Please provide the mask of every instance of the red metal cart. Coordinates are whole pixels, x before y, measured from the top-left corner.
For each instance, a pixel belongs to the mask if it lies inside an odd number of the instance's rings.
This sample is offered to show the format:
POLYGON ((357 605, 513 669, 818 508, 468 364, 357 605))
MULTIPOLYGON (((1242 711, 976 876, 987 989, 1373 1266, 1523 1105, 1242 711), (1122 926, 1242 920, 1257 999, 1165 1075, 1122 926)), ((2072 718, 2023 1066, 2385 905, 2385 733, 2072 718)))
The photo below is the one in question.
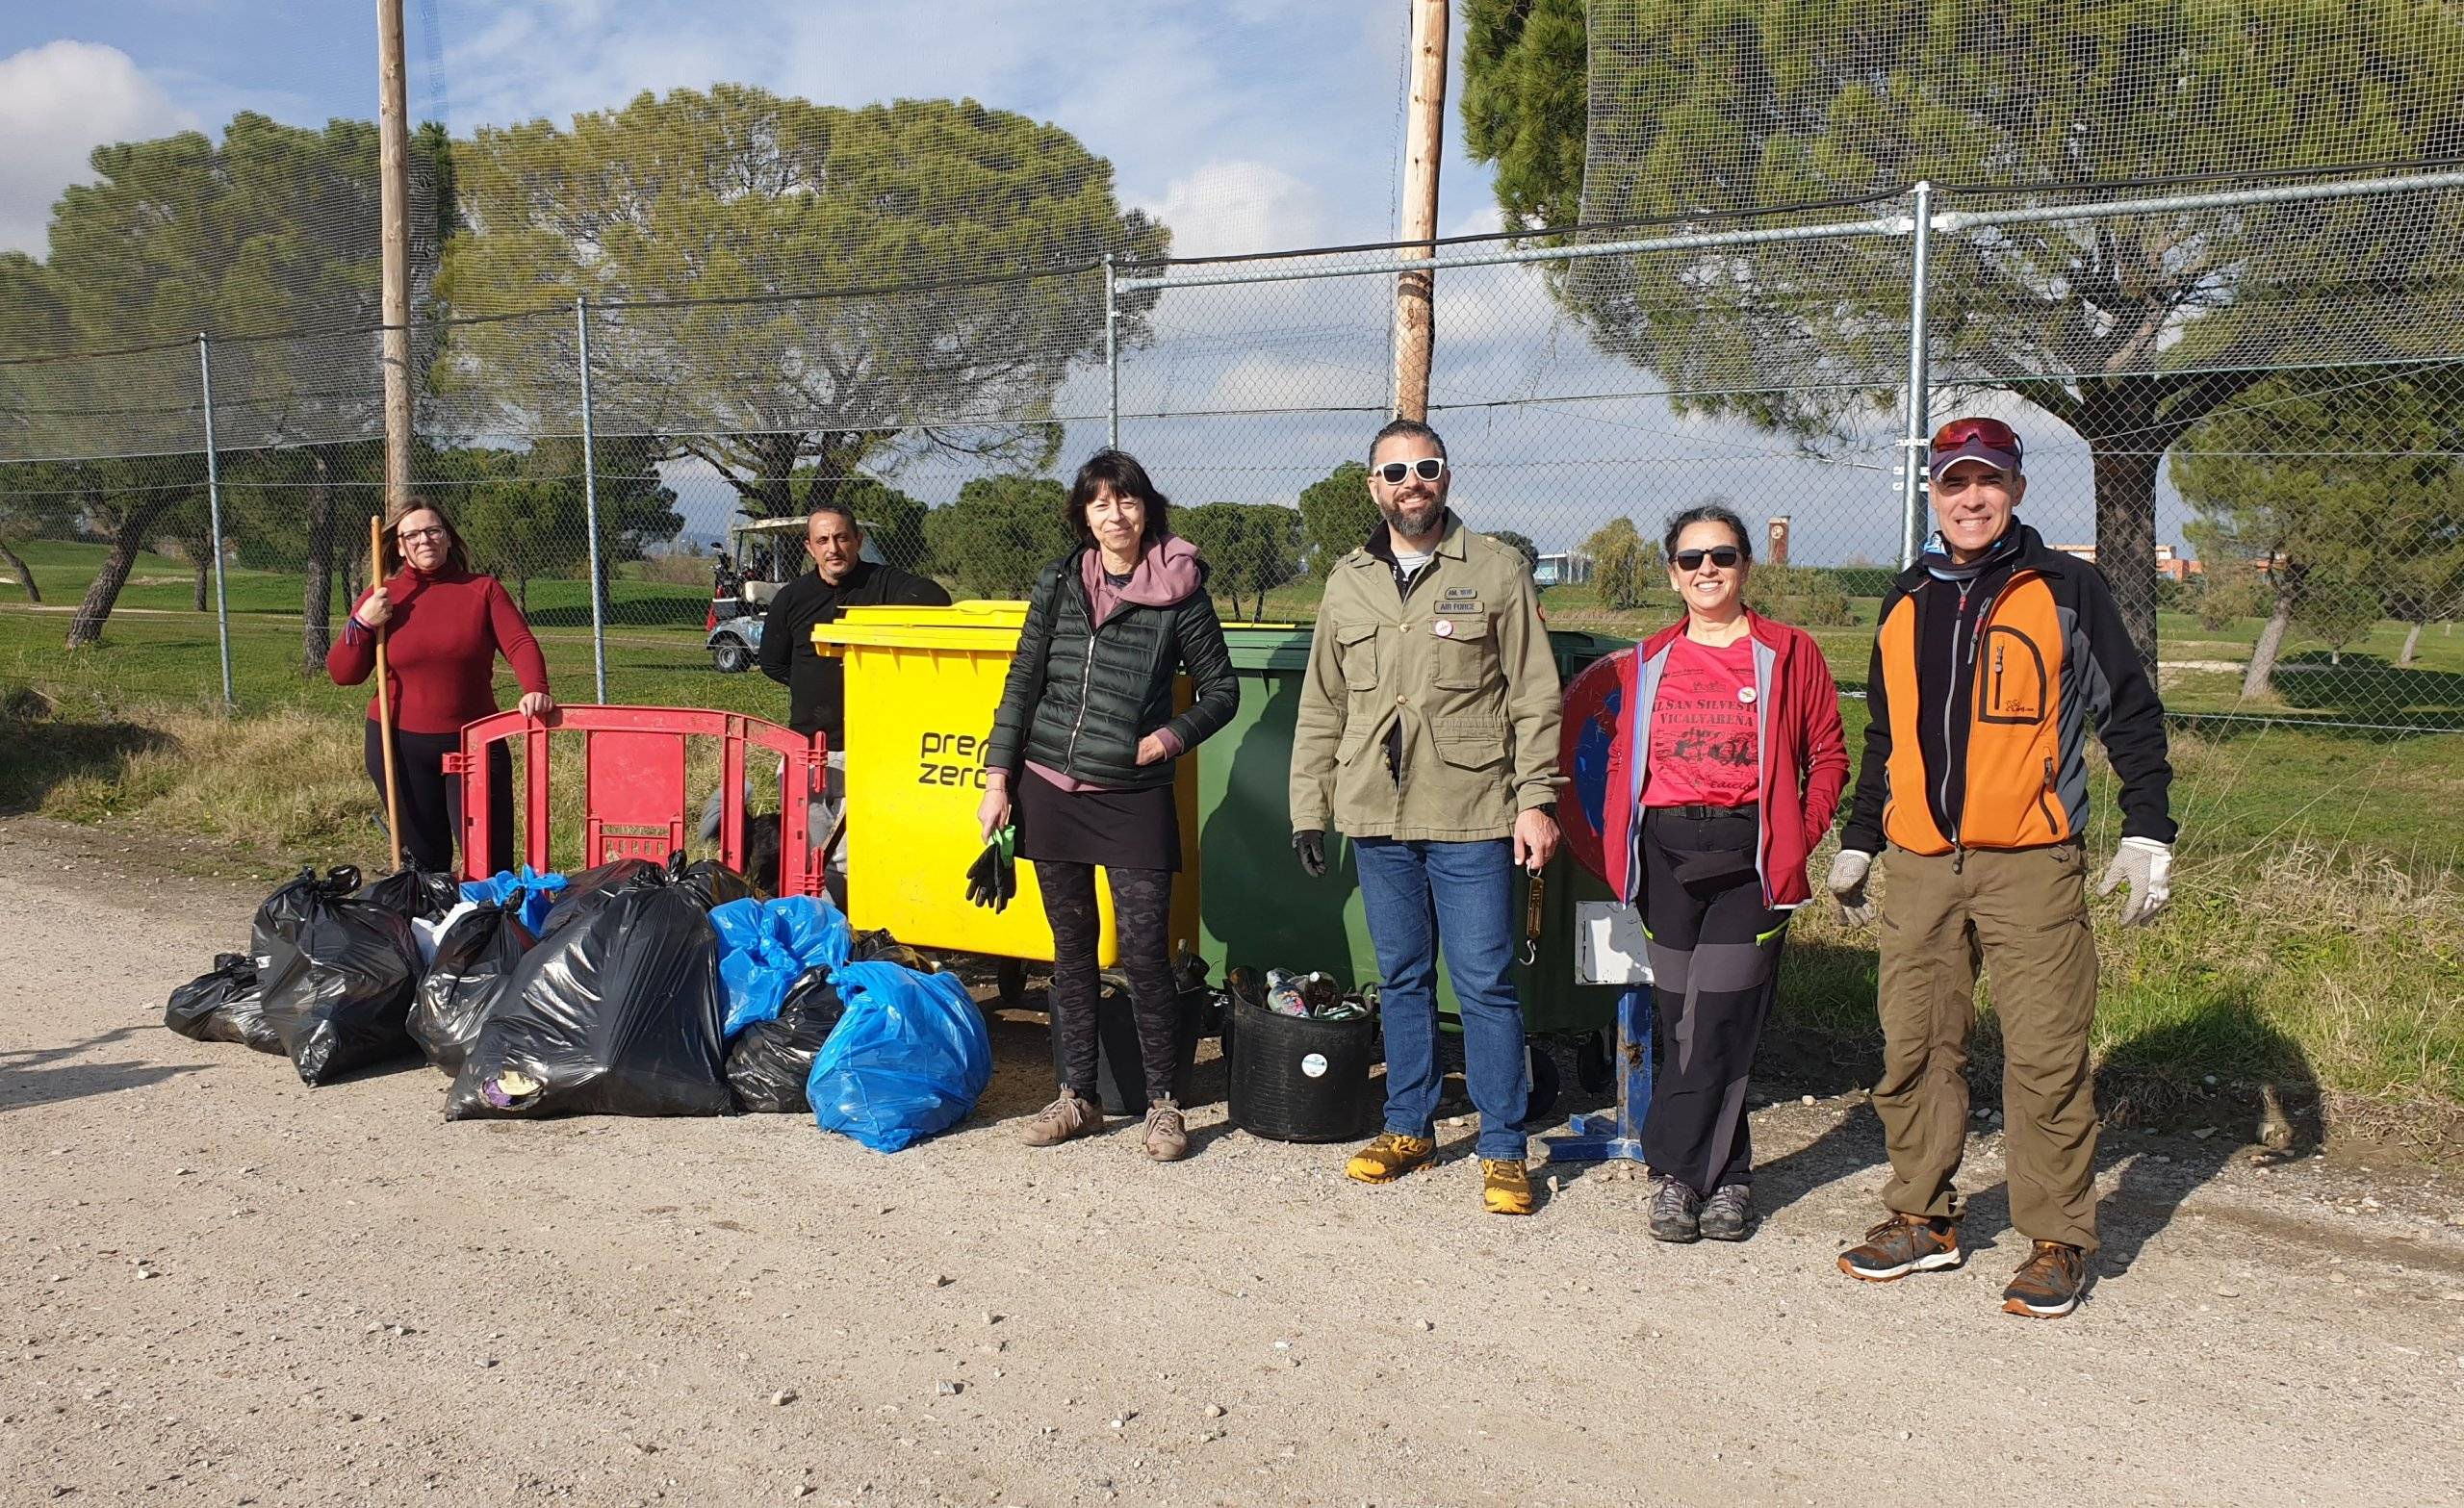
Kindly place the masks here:
POLYGON ((446 756, 445 772, 461 779, 464 879, 484 879, 514 864, 513 856, 492 852, 487 763, 490 745, 520 738, 525 754, 523 861, 543 874, 551 870, 549 738, 552 733, 578 733, 584 741, 583 868, 629 856, 661 861, 685 847, 689 804, 686 780, 688 737, 720 739, 724 749, 719 859, 732 870, 745 868, 747 754, 754 747, 772 751, 783 761, 783 793, 805 796, 782 801, 780 894, 821 895, 824 882, 808 832, 809 799, 820 791, 826 757, 825 742, 749 715, 710 710, 611 705, 561 706, 543 720, 505 710, 463 727, 459 753, 446 756))

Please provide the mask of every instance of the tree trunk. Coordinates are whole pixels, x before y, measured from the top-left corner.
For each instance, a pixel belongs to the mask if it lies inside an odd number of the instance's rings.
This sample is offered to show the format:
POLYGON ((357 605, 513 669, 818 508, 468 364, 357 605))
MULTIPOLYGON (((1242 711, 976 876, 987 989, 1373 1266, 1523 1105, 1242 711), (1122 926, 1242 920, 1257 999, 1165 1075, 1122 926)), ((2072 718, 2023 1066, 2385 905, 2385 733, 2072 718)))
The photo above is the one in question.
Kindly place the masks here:
POLYGON ((201 614, 210 611, 209 574, 212 564, 212 546, 202 530, 196 537, 182 540, 182 550, 191 560, 192 567, 192 611, 201 614))
POLYGON ((164 513, 185 498, 180 493, 137 494, 142 500, 136 502, 116 532, 107 557, 71 621, 64 643, 67 650, 75 650, 96 643, 138 556, 164 513))
POLYGON ((2246 671, 2242 692, 2242 700, 2251 700, 2270 692, 2274 666, 2290 626, 2299 593, 2304 569, 2288 563, 2277 579, 2275 604, 2255 645, 2246 671))
POLYGON ((2425 626, 2422 621, 2414 621, 2408 625, 2407 632, 2397 662, 2399 668, 2409 668, 2413 666, 2420 639, 2425 626))
POLYGON ((40 605, 42 599, 36 576, 24 560, 11 548, 5 539, 0 539, 0 563, 5 563, 13 574, 25 592, 29 601, 40 605))
POLYGON ((303 675, 322 675, 331 644, 331 605, 335 535, 338 527, 327 447, 315 447, 309 451, 315 478, 308 492, 307 549, 303 593, 303 675))
POLYGON ((2097 565, 2110 586, 2124 626, 2149 675, 2156 674, 2158 651, 2154 508, 2154 484, 2162 458, 2160 447, 2151 446, 2143 428, 2139 434, 2124 432, 2107 438, 2090 434, 2095 498, 2097 565))

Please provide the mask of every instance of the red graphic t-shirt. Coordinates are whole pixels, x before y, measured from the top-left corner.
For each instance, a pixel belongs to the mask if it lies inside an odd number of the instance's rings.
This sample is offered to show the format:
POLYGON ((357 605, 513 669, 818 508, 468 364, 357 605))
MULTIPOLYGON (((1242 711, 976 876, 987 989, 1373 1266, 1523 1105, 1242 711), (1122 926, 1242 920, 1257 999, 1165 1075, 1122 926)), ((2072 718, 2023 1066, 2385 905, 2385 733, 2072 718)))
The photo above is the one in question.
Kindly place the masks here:
POLYGON ((1643 803, 1647 808, 1692 805, 1733 806, 1759 800, 1759 785, 1753 647, 1750 635, 1726 648, 1710 648, 1681 635, 1672 646, 1658 687, 1652 724, 1643 803))

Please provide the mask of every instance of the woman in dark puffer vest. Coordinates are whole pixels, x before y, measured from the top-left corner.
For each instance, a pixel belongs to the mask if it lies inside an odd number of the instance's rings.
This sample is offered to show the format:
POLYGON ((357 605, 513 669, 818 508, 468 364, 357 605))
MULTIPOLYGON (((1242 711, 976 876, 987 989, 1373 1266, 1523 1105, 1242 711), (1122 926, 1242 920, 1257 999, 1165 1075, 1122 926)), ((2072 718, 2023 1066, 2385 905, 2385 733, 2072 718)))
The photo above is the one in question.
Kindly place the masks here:
POLYGON ((1054 933, 1054 974, 1048 1001, 1063 1076, 1058 1098, 1019 1129, 1028 1145, 1052 1145, 1102 1127, 1096 1086, 1097 915, 1093 869, 1108 873, 1122 964, 1129 981, 1149 1101, 1143 1147, 1158 1162, 1186 1155, 1187 1133, 1172 1091, 1179 1010, 1168 950, 1171 877, 1180 867, 1181 843, 1173 785, 1175 760, 1227 724, 1238 703, 1237 684, 1196 548, 1168 531, 1168 503, 1134 457, 1105 449, 1080 468, 1065 514, 1078 545, 1044 571, 1035 590, 985 754, 987 794, 978 813, 987 839, 1015 819, 1017 856, 1031 860, 1054 933), (1185 669, 1194 684, 1192 705, 1175 715, 1175 677, 1185 669))

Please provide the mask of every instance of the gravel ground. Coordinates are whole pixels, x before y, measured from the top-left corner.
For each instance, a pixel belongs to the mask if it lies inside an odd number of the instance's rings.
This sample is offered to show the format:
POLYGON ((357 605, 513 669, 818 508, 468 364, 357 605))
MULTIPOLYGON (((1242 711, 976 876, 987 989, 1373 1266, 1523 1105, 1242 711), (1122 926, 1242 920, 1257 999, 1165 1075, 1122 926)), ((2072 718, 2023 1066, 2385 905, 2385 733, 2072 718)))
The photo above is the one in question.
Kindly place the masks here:
POLYGON ((2051 1324, 2000 1316, 1997 1292, 2025 1245, 2007 1226, 1995 1137, 1974 1138, 1968 1267, 1875 1289, 1840 1277, 1832 1255, 1876 1215, 1880 1136, 1857 1095, 1758 1110, 1765 1224, 1745 1245, 1656 1246, 1642 1235, 1646 1186, 1570 1168, 1534 1219, 1481 1215, 1467 1125, 1448 1128, 1446 1163, 1387 1189, 1344 1183, 1339 1149, 1275 1145, 1228 1129, 1218 1103, 1196 1111, 1191 1162, 1146 1165, 1130 1128, 1043 1153, 1017 1147, 999 1125, 1049 1094, 1048 1048, 1035 1018, 997 1023, 998 1075, 982 1112, 951 1136, 888 1158, 795 1118, 446 1124, 440 1075, 414 1068, 311 1092, 279 1061, 162 1031, 163 996, 242 938, 262 884, 214 877, 204 850, 129 861, 111 838, 25 818, 0 822, 0 1165, 10 1185, 0 1265, 0 1476, 8 1502, 295 1503, 439 1501, 1258 1504, 1833 1503, 1905 1476, 1921 1495, 2170 1503, 2459 1501, 2464 1487, 2464 1179, 2430 1170, 2261 1164, 2218 1137, 2109 1137, 2104 1277, 2077 1316, 2051 1324))

